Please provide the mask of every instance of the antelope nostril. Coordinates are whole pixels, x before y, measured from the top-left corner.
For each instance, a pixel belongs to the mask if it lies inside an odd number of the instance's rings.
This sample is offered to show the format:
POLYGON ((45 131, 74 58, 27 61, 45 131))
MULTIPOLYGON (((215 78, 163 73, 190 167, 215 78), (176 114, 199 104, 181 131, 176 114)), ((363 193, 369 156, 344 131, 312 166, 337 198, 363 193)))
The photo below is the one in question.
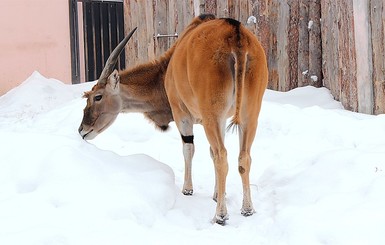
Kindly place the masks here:
POLYGON ((78 130, 79 133, 81 133, 83 129, 83 126, 81 124, 78 130))

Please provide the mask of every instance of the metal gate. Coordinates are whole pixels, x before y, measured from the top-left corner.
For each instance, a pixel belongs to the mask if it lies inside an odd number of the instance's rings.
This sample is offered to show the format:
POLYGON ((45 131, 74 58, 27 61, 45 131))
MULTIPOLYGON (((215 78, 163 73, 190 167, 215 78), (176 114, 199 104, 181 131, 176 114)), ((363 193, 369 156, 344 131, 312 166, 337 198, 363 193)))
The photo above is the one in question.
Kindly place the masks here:
MULTIPOLYGON (((84 44, 85 81, 91 81, 96 80, 100 75, 106 61, 112 51, 124 37, 124 17, 123 0, 70 0, 70 6, 71 47, 72 59, 72 77, 73 83, 80 83, 80 62, 79 41, 79 9, 82 8, 82 16, 84 44)), ((125 69, 125 56, 123 51, 120 57, 116 68, 121 69, 125 69)))

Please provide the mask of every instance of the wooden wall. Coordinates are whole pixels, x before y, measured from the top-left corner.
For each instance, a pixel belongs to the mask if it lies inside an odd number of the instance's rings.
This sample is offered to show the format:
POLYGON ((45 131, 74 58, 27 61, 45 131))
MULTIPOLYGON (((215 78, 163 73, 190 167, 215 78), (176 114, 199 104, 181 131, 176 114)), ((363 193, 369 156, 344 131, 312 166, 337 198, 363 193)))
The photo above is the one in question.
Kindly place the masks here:
POLYGON ((161 55, 171 46, 176 39, 178 34, 180 34, 193 18, 201 13, 199 9, 200 4, 200 0, 188 0, 184 1, 170 0, 124 0, 126 34, 135 27, 138 27, 135 37, 130 41, 126 50, 126 62, 128 66, 132 66, 141 63, 152 60, 161 55))
POLYGON ((170 0, 124 0, 125 12, 126 32, 137 26, 139 26, 135 41, 130 41, 126 62, 130 66, 156 58, 163 53, 175 41, 176 37, 157 37, 157 35, 181 33, 185 26, 196 16, 202 13, 210 13, 220 17, 230 17, 240 21, 259 37, 266 51, 270 73, 270 79, 269 87, 276 90, 287 91, 298 86, 312 85, 317 86, 322 86, 320 27, 320 0, 311 1, 305 0, 254 0, 250 1, 244 0, 188 0, 184 1, 170 0), (309 26, 309 19, 314 19, 311 26, 309 26))
POLYGON ((124 0, 125 12, 126 32, 137 26, 139 27, 135 38, 130 42, 129 47, 126 51, 126 63, 130 66, 153 59, 161 55, 175 40, 174 34, 179 34, 192 19, 202 13, 211 13, 219 17, 229 17, 239 20, 258 36, 266 52, 269 70, 269 88, 276 90, 285 91, 301 86, 311 85, 319 87, 324 86, 330 89, 334 97, 341 102, 347 109, 371 114, 385 113, 385 53, 384 48, 385 16, 385 4, 383 0, 217 0, 124 0), (172 37, 158 37, 157 35, 169 35, 172 37))
POLYGON ((385 113, 385 54, 384 50, 385 14, 385 4, 383 0, 345 0, 341 1, 325 0, 321 0, 322 30, 323 67, 324 85, 329 88, 336 99, 341 101, 345 108, 351 110, 371 114, 376 114, 385 113))

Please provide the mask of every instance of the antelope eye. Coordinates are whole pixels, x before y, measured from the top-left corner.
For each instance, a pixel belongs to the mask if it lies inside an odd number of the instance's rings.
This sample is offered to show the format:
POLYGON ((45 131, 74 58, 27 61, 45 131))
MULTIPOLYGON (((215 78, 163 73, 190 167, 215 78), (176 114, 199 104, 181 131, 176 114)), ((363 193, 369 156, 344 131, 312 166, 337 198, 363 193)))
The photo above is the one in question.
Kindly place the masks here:
POLYGON ((94 97, 94 101, 100 101, 102 99, 102 95, 97 95, 94 97))

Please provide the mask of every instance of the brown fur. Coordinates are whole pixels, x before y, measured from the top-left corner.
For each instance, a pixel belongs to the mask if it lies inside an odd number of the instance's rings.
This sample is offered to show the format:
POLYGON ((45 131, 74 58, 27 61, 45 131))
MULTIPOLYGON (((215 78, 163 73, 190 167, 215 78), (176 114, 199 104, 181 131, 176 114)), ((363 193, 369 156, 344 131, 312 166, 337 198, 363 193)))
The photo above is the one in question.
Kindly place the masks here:
POLYGON ((185 181, 183 189, 184 194, 189 195, 193 193, 191 174, 191 163, 194 152, 193 135, 193 124, 200 122, 203 126, 210 145, 210 152, 214 162, 216 178, 216 185, 213 198, 218 202, 214 222, 224 224, 227 217, 227 210, 225 200, 225 192, 226 176, 228 171, 227 152, 223 144, 225 131, 226 119, 232 117, 231 124, 240 128, 240 135, 239 172, 242 178, 244 198, 242 208, 242 214, 246 216, 253 214, 254 210, 251 202, 249 178, 251 160, 250 149, 255 136, 262 99, 267 83, 267 69, 266 58, 262 47, 256 37, 237 21, 230 19, 216 19, 211 15, 204 15, 194 19, 177 41, 163 56, 156 60, 119 73, 115 71, 109 76, 106 83, 101 82, 95 85, 91 91, 85 93, 87 104, 79 131, 83 138, 91 139, 108 127, 120 112, 141 112, 161 130, 166 130, 169 123, 174 120, 182 136, 185 161, 185 181))

